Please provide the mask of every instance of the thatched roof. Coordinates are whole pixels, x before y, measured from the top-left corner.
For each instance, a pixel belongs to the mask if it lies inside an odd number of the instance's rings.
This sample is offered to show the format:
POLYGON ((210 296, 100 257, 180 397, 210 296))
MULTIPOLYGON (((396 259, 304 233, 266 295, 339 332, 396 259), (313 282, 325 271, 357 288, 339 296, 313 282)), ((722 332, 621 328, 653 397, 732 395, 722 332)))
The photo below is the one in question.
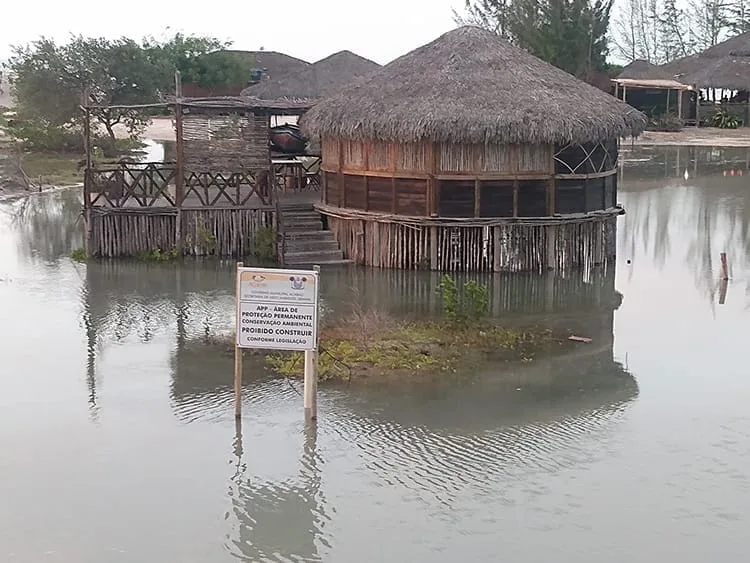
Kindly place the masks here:
POLYGON ((233 52, 246 59, 253 68, 256 68, 264 71, 264 75, 270 77, 279 77, 299 72, 311 64, 308 62, 279 52, 271 51, 246 51, 228 50, 225 52, 233 52))
POLYGON ((649 70, 642 78, 672 79, 701 88, 721 88, 743 90, 750 90, 750 31, 729 39, 695 55, 687 56, 649 70))
POLYGON ((646 60, 638 59, 626 65, 617 77, 619 79, 634 79, 641 78, 643 74, 655 67, 656 66, 646 60))
POLYGON ((647 120, 643 114, 621 101, 512 45, 494 33, 472 26, 464 26, 447 33, 432 42, 397 59, 354 84, 315 105, 301 120, 302 127, 311 135, 323 134, 347 138, 413 142, 425 139, 441 142, 474 143, 559 143, 596 141, 639 134, 646 128, 647 120))
POLYGON ((258 84, 249 87, 242 91, 242 95, 250 95, 265 99, 274 99, 283 98, 317 100, 333 94, 345 86, 363 77, 380 68, 379 64, 349 51, 340 51, 294 72, 264 79, 258 84))

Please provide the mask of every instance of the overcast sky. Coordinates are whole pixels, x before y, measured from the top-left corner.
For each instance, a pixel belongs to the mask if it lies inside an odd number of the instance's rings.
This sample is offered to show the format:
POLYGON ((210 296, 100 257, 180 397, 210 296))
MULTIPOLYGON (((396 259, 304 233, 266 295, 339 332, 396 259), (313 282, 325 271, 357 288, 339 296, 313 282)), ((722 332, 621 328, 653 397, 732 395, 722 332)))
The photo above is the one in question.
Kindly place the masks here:
POLYGON ((383 64, 431 40, 455 27, 452 16, 452 7, 463 10, 464 0, 377 0, 370 2, 355 2, 351 0, 255 0, 215 2, 173 2, 154 0, 133 0, 110 4, 92 0, 72 0, 57 2, 46 0, 20 0, 3 7, 3 24, 0 33, 0 60, 9 57, 11 45, 27 43, 42 35, 64 42, 71 33, 87 36, 126 37, 138 39, 146 35, 162 36, 173 31, 212 36, 233 41, 233 48, 248 50, 264 49, 280 51, 312 62, 340 50, 347 49, 383 64))

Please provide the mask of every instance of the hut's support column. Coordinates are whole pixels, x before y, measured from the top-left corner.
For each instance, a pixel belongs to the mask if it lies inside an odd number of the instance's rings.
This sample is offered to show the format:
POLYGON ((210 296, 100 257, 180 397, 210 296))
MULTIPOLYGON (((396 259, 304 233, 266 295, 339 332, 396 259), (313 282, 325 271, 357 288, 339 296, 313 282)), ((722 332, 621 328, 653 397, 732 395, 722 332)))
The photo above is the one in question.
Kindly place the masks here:
POLYGON ((605 222, 597 222, 596 225, 597 226, 595 234, 594 263, 596 265, 603 264, 606 260, 604 249, 605 248, 604 241, 604 231, 606 226, 605 222))
POLYGON ((438 269, 438 227, 434 226, 430 226, 430 269, 434 271, 438 269))
POLYGON ((558 227, 554 225, 547 226, 547 234, 546 241, 547 245, 546 252, 546 267, 550 270, 557 270, 557 247, 558 227))
POLYGON ((493 245, 493 272, 501 272, 501 228, 499 225, 495 225, 492 229, 493 245))

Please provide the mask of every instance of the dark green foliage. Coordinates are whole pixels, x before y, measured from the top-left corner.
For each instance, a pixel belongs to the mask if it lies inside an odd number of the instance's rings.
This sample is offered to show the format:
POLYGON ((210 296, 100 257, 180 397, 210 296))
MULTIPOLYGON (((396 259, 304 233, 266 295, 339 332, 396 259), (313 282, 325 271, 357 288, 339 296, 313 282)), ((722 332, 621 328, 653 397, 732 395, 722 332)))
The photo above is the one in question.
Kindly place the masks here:
POLYGON ((739 119, 725 109, 718 109, 713 115, 708 125, 723 129, 737 129, 741 124, 739 119))
POLYGON ((457 18, 463 21, 467 20, 494 31, 520 47, 561 69, 583 79, 589 79, 594 73, 607 71, 606 57, 608 53, 607 37, 613 0, 466 0, 467 18, 457 18))

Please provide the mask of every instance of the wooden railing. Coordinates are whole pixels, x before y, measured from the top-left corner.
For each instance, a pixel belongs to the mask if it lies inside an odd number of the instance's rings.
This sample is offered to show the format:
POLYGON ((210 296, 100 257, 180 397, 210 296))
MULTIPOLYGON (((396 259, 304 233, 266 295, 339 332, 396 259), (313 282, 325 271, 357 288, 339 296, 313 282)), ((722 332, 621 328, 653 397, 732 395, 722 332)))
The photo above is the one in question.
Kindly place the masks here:
POLYGON ((87 169, 85 177, 85 204, 86 208, 97 207, 122 208, 177 207, 197 209, 218 207, 255 209, 274 206, 268 170, 245 171, 225 174, 186 171, 184 191, 180 198, 176 189, 177 177, 177 166, 172 163, 147 163, 143 164, 121 163, 116 165, 87 169))
POLYGON ((117 165, 98 168, 91 168, 86 170, 85 181, 85 206, 90 207, 160 207, 165 206, 172 207, 176 205, 174 190, 174 181, 176 174, 176 167, 169 163, 152 163, 138 164, 122 163, 117 165))

